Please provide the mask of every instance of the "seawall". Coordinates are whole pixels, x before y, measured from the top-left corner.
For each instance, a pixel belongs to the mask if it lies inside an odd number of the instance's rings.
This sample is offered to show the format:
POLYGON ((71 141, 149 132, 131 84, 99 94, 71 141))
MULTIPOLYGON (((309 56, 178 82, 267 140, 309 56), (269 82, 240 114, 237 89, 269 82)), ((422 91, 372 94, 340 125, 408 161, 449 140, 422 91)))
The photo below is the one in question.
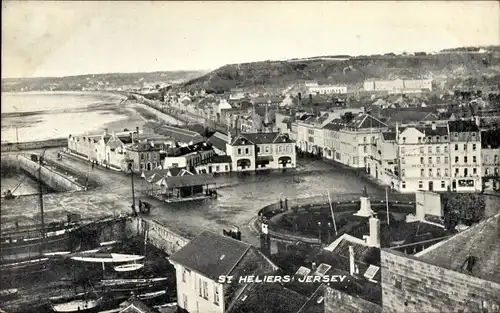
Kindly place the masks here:
POLYGON ((67 143, 67 138, 58 138, 54 139, 50 139, 46 140, 34 141, 15 143, 1 143, 1 152, 3 152, 29 150, 60 147, 67 147, 68 141, 67 143))
MULTIPOLYGON (((86 189, 86 187, 55 171, 42 165, 40 174, 42 181, 54 190, 66 192, 69 191, 81 191, 86 189)), ((26 156, 22 155, 3 155, 2 158, 2 163, 9 165, 18 167, 33 177, 38 178, 38 171, 40 167, 38 163, 33 161, 26 156)))

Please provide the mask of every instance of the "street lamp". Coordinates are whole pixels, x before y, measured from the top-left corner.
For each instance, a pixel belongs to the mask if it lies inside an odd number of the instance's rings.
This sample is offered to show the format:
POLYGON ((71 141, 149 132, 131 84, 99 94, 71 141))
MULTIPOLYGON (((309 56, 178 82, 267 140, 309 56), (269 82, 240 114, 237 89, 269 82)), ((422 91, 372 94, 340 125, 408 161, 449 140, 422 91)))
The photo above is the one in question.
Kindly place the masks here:
POLYGON ((130 171, 131 175, 131 179, 132 197, 132 205, 131 207, 134 213, 136 214, 135 203, 135 199, 134 184, 133 175, 134 177, 133 168, 133 162, 130 160, 129 159, 127 164, 128 166, 128 170, 130 171))
POLYGON ((318 222, 318 227, 319 237, 319 241, 321 245, 322 239, 321 224, 321 222, 318 222))

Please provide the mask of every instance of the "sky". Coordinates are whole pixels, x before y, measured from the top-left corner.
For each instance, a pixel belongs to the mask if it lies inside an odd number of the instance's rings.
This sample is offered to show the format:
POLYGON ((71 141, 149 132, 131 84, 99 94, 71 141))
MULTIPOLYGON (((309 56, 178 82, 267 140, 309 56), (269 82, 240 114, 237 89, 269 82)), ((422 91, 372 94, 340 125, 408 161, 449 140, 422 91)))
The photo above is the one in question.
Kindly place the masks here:
POLYGON ((178 70, 205 70, 214 69, 227 64, 341 54, 358 55, 427 51, 464 46, 500 45, 500 1, 456 1, 399 2, 395 1, 323 2, 282 2, 207 1, 193 2, 157 1, 97 2, 2 1, 2 78, 11 77, 65 76, 96 73, 169 71, 178 70))

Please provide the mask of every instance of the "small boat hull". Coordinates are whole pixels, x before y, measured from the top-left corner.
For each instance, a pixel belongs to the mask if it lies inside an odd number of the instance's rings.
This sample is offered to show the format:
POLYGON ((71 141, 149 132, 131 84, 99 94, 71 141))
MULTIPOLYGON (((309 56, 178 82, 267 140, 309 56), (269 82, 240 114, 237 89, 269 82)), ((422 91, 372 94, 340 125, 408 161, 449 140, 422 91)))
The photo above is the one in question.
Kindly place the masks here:
POLYGON ((88 312, 96 310, 100 305, 102 300, 102 298, 98 298, 100 299, 92 300, 75 300, 70 302, 54 305, 52 305, 52 310, 55 312, 88 312))
POLYGON ((137 298, 140 300, 147 300, 155 298, 166 294, 166 291, 164 290, 160 290, 162 291, 151 292, 143 294, 138 295, 137 298))
POLYGON ((144 256, 137 255, 115 254, 78 254, 70 258, 73 260, 82 262, 97 263, 118 263, 131 262, 138 261, 144 258, 144 256))
POLYGON ((117 272, 129 272, 136 271, 143 268, 144 266, 144 264, 124 264, 126 265, 115 266, 114 269, 117 272))

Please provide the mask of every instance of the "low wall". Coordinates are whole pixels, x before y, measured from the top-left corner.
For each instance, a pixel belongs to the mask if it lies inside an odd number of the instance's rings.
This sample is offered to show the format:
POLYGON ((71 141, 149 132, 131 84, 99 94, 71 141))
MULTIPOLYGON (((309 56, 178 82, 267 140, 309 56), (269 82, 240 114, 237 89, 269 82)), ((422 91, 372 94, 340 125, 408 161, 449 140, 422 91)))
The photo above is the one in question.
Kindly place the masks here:
POLYGON ((56 138, 58 139, 53 139, 37 141, 26 142, 16 143, 1 143, 1 152, 17 151, 24 150, 31 150, 48 148, 61 147, 67 147, 67 138, 56 138))
MULTIPOLYGON (((42 166, 40 174, 43 182, 53 189, 59 191, 80 191, 85 190, 85 187, 73 181, 59 173, 53 170, 46 167, 42 166)), ((15 165, 34 177, 38 179, 38 171, 40 167, 38 163, 33 161, 27 157, 23 155, 9 156, 2 156, 2 162, 6 162, 9 164, 15 165)))
POLYGON ((172 255, 188 243, 191 240, 182 236, 168 228, 162 225, 158 221, 144 217, 138 217, 131 223, 127 224, 128 230, 134 233, 141 234, 143 235, 145 230, 148 230, 148 242, 167 253, 168 255, 172 255))

